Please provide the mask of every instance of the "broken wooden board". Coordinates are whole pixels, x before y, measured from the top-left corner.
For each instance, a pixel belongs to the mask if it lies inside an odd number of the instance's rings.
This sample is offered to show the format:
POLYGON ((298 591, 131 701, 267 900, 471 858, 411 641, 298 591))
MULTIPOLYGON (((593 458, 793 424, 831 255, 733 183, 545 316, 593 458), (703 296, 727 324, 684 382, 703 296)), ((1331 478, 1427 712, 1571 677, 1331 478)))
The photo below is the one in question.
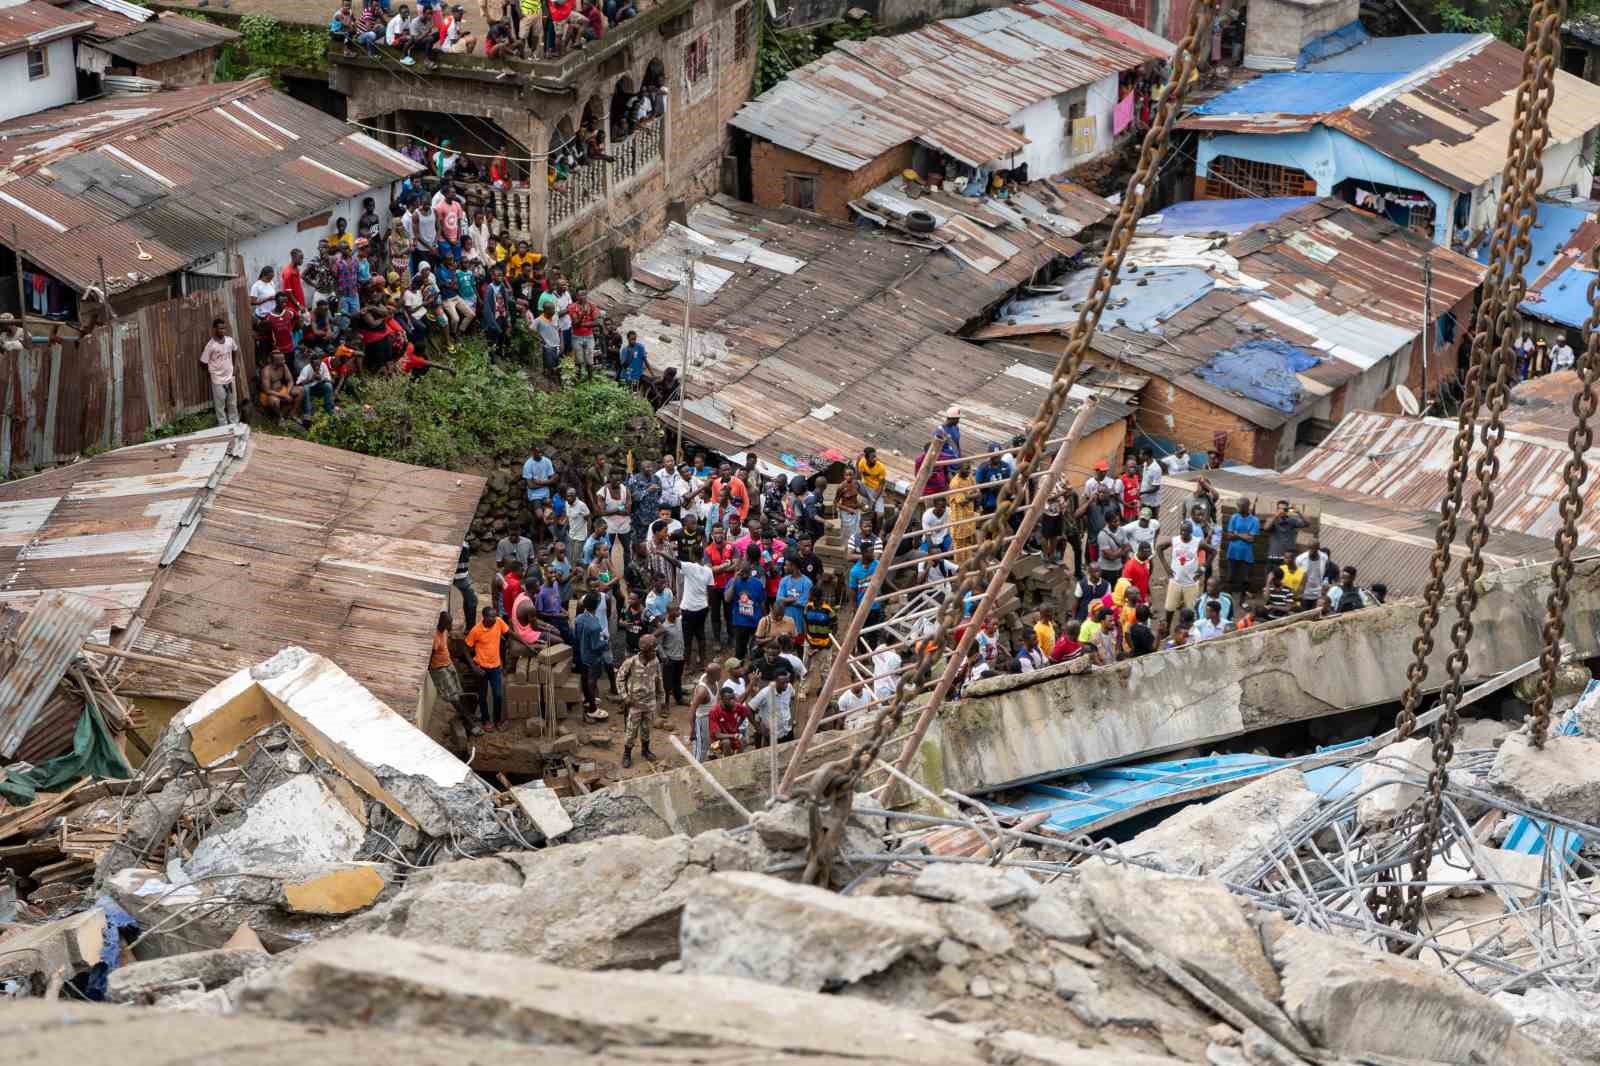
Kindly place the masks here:
POLYGON ((309 876, 285 881, 282 887, 284 907, 297 914, 343 915, 372 906, 385 887, 384 879, 377 869, 369 865, 352 864, 319 871, 309 876))
POLYGON ((511 795, 536 828, 549 840, 554 840, 564 835, 573 828, 573 822, 554 792, 539 782, 533 782, 511 789, 511 795))

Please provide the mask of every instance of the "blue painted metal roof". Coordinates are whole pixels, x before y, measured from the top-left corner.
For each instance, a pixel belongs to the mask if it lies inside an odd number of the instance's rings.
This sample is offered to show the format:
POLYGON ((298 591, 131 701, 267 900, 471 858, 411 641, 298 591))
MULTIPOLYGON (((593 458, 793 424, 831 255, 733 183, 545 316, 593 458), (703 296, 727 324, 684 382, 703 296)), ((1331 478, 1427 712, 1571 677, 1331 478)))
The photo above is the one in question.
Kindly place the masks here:
POLYGON ((1317 197, 1301 197, 1253 198, 1196 200, 1177 203, 1139 221, 1137 231, 1139 235, 1181 236, 1192 234, 1218 232, 1233 235, 1255 226, 1276 221, 1292 211, 1317 201, 1317 197))
POLYGON ((1593 310, 1588 297, 1589 287, 1595 276, 1592 272, 1576 267, 1568 267, 1552 280, 1546 281, 1540 290, 1538 300, 1525 300, 1518 308, 1524 312, 1571 328, 1582 329, 1593 310))
POLYGON ((1394 37, 1369 38, 1357 47, 1309 62, 1306 70, 1318 72, 1408 74, 1422 69, 1476 39, 1476 34, 1420 34, 1394 37))
MULTIPOLYGON (((1204 797, 1203 790, 1228 791, 1229 782, 1241 783, 1305 761, 1250 754, 1219 754, 1197 758, 1153 761, 1130 766, 1105 768, 1026 786, 1012 804, 991 804, 998 811, 1015 815, 1051 811, 1044 825, 1063 833, 1093 831, 1094 827, 1108 826, 1146 812, 1204 797)), ((1327 799, 1338 799, 1354 790, 1360 777, 1346 766, 1332 765, 1305 772, 1307 787, 1327 799)), ((1369 737, 1317 750, 1319 756, 1367 744, 1369 737)))
POLYGON ((1335 56, 1366 43, 1370 38, 1357 19, 1338 29, 1325 34, 1313 40, 1302 48, 1298 58, 1297 67, 1303 68, 1312 63, 1335 56))
MULTIPOLYGON (((1111 293, 1111 299, 1102 318, 1102 328, 1119 326, 1142 332, 1158 332, 1161 323, 1211 290, 1215 283, 1207 271, 1197 267, 1149 267, 1135 273, 1124 271, 1111 293)), ((997 322, 1008 324, 1069 325, 1078 319, 1078 304, 1087 298, 1096 273, 1095 269, 1084 269, 1067 276, 1059 294, 1041 297, 1013 299, 1007 303, 996 317, 997 322)))
POLYGON ((1322 359, 1278 338, 1253 340, 1218 352, 1203 366, 1194 371, 1195 375, 1213 386, 1288 413, 1296 409, 1303 390, 1296 375, 1317 365, 1322 359))
MULTIPOLYGON (((1537 284, 1595 208, 1594 203, 1570 204, 1539 200, 1536 205, 1535 225, 1530 235, 1530 256, 1523 270, 1523 277, 1531 295, 1519 307, 1523 312, 1575 328, 1581 328, 1591 311, 1586 294, 1592 274, 1569 267, 1541 286, 1537 284)), ((1490 252, 1490 241, 1480 241, 1475 254, 1480 262, 1487 263, 1490 252)))

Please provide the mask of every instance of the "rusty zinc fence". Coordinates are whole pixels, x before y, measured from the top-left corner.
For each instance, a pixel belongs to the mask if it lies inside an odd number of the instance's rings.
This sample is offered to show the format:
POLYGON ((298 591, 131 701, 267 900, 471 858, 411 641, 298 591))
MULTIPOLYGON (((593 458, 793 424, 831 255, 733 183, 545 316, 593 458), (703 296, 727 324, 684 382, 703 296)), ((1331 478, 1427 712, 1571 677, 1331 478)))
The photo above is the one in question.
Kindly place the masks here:
MULTIPOLYGON (((18 359, 4 359, 3 412, 0 416, 0 476, 15 476, 75 459, 90 449, 99 450, 142 441, 147 431, 211 406, 209 376, 198 360, 216 316, 226 318, 240 349, 241 405, 251 396, 256 367, 247 291, 237 279, 224 287, 164 301, 117 317, 109 327, 102 326, 83 338, 62 338, 55 344, 35 343, 18 359)), ((28 324, 36 339, 43 331, 36 319, 28 324)))

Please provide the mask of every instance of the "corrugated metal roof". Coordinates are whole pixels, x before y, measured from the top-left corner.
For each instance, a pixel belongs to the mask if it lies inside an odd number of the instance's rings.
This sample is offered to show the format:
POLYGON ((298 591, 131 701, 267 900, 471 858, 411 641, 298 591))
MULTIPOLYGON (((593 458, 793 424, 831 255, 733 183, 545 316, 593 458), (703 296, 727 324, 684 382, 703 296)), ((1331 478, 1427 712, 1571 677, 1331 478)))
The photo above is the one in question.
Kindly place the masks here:
POLYGON ((168 12, 156 19, 142 24, 123 19, 128 25, 127 29, 103 37, 101 28, 122 17, 108 13, 109 18, 101 19, 96 31, 90 35, 102 51, 137 66, 158 63, 220 46, 242 35, 230 29, 168 12))
POLYGON ((93 27, 93 21, 40 0, 29 1, 0 9, 0 53, 10 52, 85 32, 93 27))
POLYGON ((1561 370, 1530 379, 1512 387, 1510 402, 1504 414, 1504 424, 1513 431, 1547 438, 1565 446, 1570 430, 1576 427, 1577 417, 1573 410, 1574 401, 1581 389, 1581 378, 1576 370, 1561 370))
POLYGON ((894 146, 915 140, 977 166, 1013 155, 1028 141, 1005 125, 1013 114, 1030 105, 1157 59, 1171 58, 1173 45, 1116 16, 1065 0, 1041 0, 934 23, 908 34, 839 43, 836 50, 790 73, 782 82, 743 106, 731 121, 736 128, 841 169, 855 171, 894 146))
MULTIPOLYGON (((1591 254, 1600 240, 1600 203, 1588 200, 1562 201, 1542 199, 1535 206, 1535 224, 1530 233, 1530 254, 1523 270, 1526 296, 1518 309, 1524 314, 1570 328, 1582 328, 1593 310, 1587 293, 1594 274, 1590 268, 1591 254)), ((1476 257, 1486 263, 1489 253, 1488 241, 1481 242, 1476 257)))
POLYGON ((0 756, 11 759, 27 736, 73 660, 99 624, 102 610, 86 598, 61 592, 49 592, 40 597, 15 636, 16 657, 10 670, 0 680, 0 756))
MULTIPOLYGON (((1200 131, 1266 134, 1303 131, 1319 125, 1342 132, 1399 163, 1452 189, 1469 192, 1500 174, 1503 168, 1522 65, 1522 51, 1486 35, 1416 35, 1373 40, 1337 58, 1309 64, 1302 70, 1267 74, 1206 102, 1179 123, 1180 128, 1200 131), (1375 48, 1381 49, 1390 74, 1353 71, 1361 56, 1375 48), (1359 92, 1364 81, 1377 81, 1359 92)), ((1600 87, 1558 69, 1548 120, 1551 144, 1561 145, 1579 138, 1600 123, 1600 87)))
MULTIPOLYGON (((690 362, 685 434, 724 453, 751 449, 774 463, 785 453, 798 459, 831 451, 850 457, 872 443, 896 477, 908 477, 937 415, 953 402, 963 408, 963 434, 969 453, 988 440, 1008 440, 1026 426, 1043 396, 1049 373, 1012 353, 983 349, 952 336, 1054 255, 1054 251, 1031 227, 1011 235, 1019 250, 1005 267, 986 273, 932 247, 791 212, 771 211, 721 199, 692 210, 687 228, 699 234, 693 357, 690 362), (733 258, 717 259, 714 245, 729 245, 733 258), (700 276, 708 265, 722 272, 711 282, 700 276)), ((677 366, 682 359, 682 235, 670 237, 639 254, 634 283, 613 312, 625 315, 621 329, 638 331, 654 366, 677 366)), ((1127 407, 1107 403, 1091 417, 1095 429, 1125 418, 1127 407)), ((660 413, 669 428, 676 422, 675 407, 660 413)))
MULTIPOLYGON (((1334 199, 1306 202, 1297 198, 1288 203, 1290 209, 1232 239, 1191 236, 1142 235, 1134 238, 1095 342, 1096 351, 1124 358, 1140 371, 1175 382, 1264 428, 1273 428, 1412 342, 1422 329, 1421 258, 1429 255, 1433 270, 1432 315, 1443 316, 1483 280, 1484 267, 1389 222, 1334 199), (1322 359, 1316 367, 1301 373, 1302 401, 1290 412, 1200 380, 1195 373, 1221 352, 1274 337, 1322 359)), ((1012 300, 974 338, 994 339, 1071 330, 1095 273, 1087 269, 1068 276, 1059 295, 1012 300)), ((1250 201, 1252 212, 1271 213, 1265 201, 1250 201)), ((1210 221, 1202 220, 1198 230, 1210 233, 1210 221)))
POLYGON ((75 104, 0 124, 0 236, 8 236, 14 222, 27 257, 63 281, 80 289, 99 282, 98 258, 103 256, 110 289, 114 292, 182 268, 246 237, 308 217, 368 188, 381 187, 419 169, 396 154, 373 149, 371 141, 342 122, 273 90, 266 79, 195 87, 134 98, 111 98, 75 104))
MULTIPOLYGON (((1414 510, 1435 511, 1444 494, 1456 424, 1452 419, 1414 419, 1360 411, 1345 418, 1328 438, 1286 471, 1284 476, 1414 510)), ((1566 447, 1547 438, 1509 431, 1497 452, 1499 468, 1489 522, 1496 529, 1515 531, 1549 543, 1561 524, 1559 503, 1565 488, 1561 473, 1569 453, 1566 447)), ((1600 478, 1589 478, 1584 487, 1584 506, 1578 521, 1578 544, 1588 547, 1600 543, 1600 478)), ((1600 468, 1600 448, 1585 453, 1591 470, 1600 468)), ((1481 451, 1481 442, 1475 438, 1472 462, 1481 451)))

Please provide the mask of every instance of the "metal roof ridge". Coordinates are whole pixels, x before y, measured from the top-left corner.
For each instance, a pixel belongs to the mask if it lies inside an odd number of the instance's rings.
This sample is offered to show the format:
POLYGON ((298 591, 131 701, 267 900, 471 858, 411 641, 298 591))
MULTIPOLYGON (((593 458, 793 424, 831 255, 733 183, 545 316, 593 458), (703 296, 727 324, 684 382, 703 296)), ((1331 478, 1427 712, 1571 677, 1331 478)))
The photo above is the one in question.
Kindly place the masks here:
POLYGON ((1442 71, 1481 51, 1496 39, 1491 34, 1479 34, 1429 63, 1384 86, 1377 88, 1353 101, 1340 110, 1352 112, 1377 108, 1426 82, 1442 71))

